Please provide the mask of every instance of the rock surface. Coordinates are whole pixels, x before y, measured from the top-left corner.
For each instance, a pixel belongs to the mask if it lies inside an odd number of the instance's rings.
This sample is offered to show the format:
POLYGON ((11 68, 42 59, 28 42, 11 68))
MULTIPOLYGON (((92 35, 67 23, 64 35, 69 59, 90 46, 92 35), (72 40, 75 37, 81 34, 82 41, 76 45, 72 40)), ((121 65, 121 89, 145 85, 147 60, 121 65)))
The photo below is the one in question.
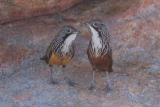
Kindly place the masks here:
POLYGON ((92 0, 92 2, 86 1, 60 14, 39 17, 8 24, 0 26, 0 94, 0 107, 118 107, 159 107, 160 103, 160 35, 160 1, 158 0, 115 0, 104 0, 100 1, 96 0, 92 0), (109 93, 103 92, 104 84, 104 73, 96 73, 97 87, 96 91, 89 91, 88 88, 91 77, 91 67, 89 63, 85 52, 90 38, 90 35, 87 28, 82 24, 87 21, 93 18, 101 18, 107 25, 112 37, 112 41, 114 64, 113 68, 114 72, 110 74, 113 90, 109 93), (76 54, 73 61, 64 71, 64 77, 69 78, 78 83, 74 88, 67 85, 66 81, 62 81, 62 84, 56 85, 51 84, 49 79, 50 69, 45 63, 40 60, 40 57, 44 54, 49 43, 59 29, 66 24, 71 24, 83 32, 76 40, 76 54))
POLYGON ((34 16, 37 16, 47 14, 52 14, 56 12, 60 12, 80 2, 82 0, 1 0, 0 3, 0 23, 5 23, 10 21, 17 20, 34 16))

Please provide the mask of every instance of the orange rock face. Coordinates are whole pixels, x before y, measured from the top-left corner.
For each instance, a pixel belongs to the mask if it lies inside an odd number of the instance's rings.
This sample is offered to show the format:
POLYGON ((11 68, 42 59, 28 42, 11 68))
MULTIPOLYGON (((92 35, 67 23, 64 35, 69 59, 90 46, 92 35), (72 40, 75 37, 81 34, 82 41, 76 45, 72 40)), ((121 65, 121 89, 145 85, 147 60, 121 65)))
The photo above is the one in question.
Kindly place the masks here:
POLYGON ((16 20, 28 17, 41 15, 46 14, 54 13, 55 12, 62 11, 68 8, 81 1, 82 0, 2 0, 4 1, 0 1, 0 23, 3 23, 9 21, 16 20))

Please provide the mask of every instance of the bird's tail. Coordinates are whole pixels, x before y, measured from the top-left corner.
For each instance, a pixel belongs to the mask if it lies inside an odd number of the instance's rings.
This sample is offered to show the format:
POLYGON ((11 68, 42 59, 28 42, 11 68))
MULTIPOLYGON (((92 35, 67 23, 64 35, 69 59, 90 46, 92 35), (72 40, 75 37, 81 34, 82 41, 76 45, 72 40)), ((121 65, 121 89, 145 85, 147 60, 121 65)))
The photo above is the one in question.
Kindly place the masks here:
POLYGON ((42 60, 46 62, 47 62, 47 57, 45 56, 41 57, 40 60, 42 60))

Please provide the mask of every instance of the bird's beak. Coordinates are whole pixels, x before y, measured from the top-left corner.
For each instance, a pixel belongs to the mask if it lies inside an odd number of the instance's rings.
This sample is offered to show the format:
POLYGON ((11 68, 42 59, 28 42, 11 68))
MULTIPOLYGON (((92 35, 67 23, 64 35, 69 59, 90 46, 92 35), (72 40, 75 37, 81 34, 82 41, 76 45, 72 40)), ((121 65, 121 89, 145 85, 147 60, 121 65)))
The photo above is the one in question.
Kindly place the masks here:
POLYGON ((92 29, 92 26, 88 23, 85 24, 90 28, 88 29, 92 29))

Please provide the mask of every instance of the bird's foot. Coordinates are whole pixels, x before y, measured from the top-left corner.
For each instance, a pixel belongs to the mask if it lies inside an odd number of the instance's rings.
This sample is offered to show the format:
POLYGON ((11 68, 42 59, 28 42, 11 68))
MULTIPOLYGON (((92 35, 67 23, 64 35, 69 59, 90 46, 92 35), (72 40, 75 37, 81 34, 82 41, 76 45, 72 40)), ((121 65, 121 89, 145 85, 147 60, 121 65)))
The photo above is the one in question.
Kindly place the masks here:
POLYGON ((77 83, 70 79, 66 77, 65 80, 66 80, 68 85, 74 87, 76 84, 77 86, 77 83))
POLYGON ((113 91, 114 90, 110 87, 112 86, 106 85, 104 89, 103 90, 107 93, 109 93, 113 91))
POLYGON ((89 87, 89 90, 94 90, 96 87, 94 82, 92 82, 89 87))
POLYGON ((58 80, 54 79, 51 79, 51 83, 54 85, 55 85, 59 84, 58 80))
POLYGON ((73 87, 78 84, 72 80, 68 79, 67 78, 67 82, 69 86, 73 87))

